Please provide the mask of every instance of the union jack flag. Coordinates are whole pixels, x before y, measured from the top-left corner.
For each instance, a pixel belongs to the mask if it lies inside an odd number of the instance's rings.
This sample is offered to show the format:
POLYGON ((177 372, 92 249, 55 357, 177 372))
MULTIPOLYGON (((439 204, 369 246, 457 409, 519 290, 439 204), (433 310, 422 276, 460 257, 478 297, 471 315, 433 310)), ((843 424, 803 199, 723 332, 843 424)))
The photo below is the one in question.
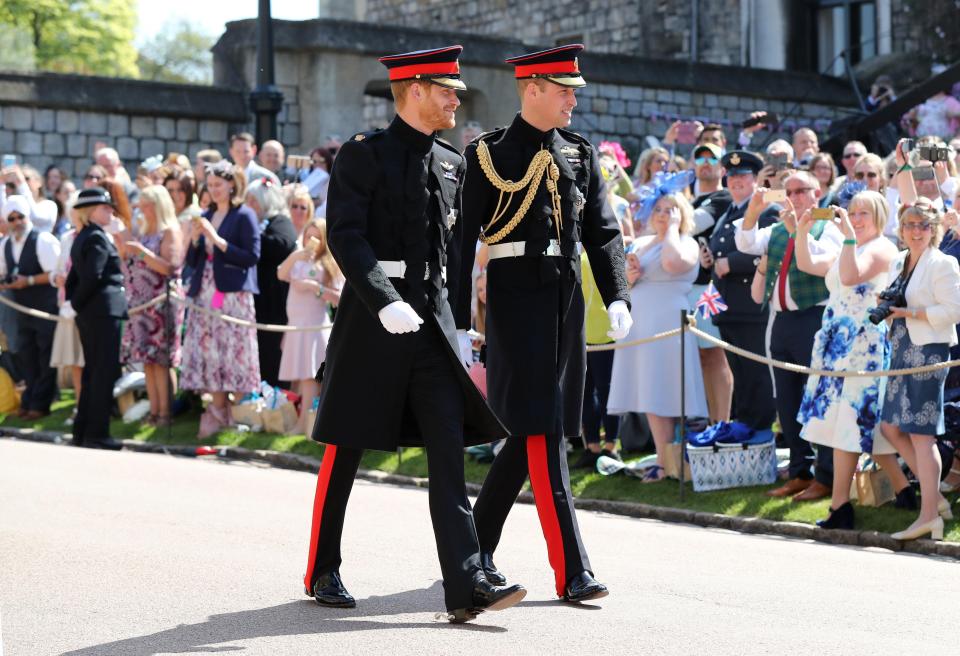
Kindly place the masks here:
POLYGON ((716 315, 728 309, 728 307, 723 300, 711 281, 706 289, 699 298, 696 304, 696 309, 700 311, 702 318, 706 319, 708 317, 716 315))

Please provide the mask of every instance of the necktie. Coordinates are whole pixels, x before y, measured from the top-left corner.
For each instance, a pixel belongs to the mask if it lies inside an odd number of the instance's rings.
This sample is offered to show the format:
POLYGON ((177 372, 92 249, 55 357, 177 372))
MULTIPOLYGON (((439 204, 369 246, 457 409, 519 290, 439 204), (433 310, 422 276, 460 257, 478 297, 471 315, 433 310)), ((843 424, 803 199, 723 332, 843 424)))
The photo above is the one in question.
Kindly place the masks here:
POLYGON ((788 277, 789 269, 791 263, 795 245, 794 237, 789 237, 785 250, 779 273, 778 282, 778 295, 781 311, 787 311, 786 292, 786 286, 788 277))

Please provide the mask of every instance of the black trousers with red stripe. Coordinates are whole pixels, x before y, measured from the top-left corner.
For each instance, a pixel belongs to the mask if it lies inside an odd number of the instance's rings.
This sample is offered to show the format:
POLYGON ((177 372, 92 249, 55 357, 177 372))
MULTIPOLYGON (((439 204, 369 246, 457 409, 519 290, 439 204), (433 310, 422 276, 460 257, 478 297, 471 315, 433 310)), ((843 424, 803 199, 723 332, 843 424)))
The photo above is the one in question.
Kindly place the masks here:
POLYGON ((554 571, 557 595, 563 597, 568 580, 584 571, 592 571, 587 554, 582 542, 574 510, 564 440, 554 434, 509 438, 495 460, 484 482, 475 504, 474 514, 481 551, 493 553, 499 543, 505 521, 529 474, 539 518, 547 545, 549 563, 554 571))
MULTIPOLYGON (((407 404, 418 424, 426 448, 429 480, 429 505, 443 580, 446 607, 451 610, 472 607, 475 580, 482 575, 479 558, 479 546, 473 515, 464 482, 463 429, 464 399, 452 363, 444 351, 438 333, 425 327, 418 332, 417 351, 407 388, 407 404)), ((341 543, 346 507, 363 452, 361 448, 327 445, 319 473, 313 513, 310 549, 304 585, 311 589, 318 577, 339 568, 341 564, 341 543)))

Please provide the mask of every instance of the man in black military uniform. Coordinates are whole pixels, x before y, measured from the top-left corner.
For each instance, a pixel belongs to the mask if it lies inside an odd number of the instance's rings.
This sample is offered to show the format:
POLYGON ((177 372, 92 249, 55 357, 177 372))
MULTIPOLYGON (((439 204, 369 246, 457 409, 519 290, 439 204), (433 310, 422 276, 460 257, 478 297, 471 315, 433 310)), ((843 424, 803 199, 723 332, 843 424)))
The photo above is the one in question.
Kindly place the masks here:
POLYGON ((570 488, 564 438, 580 436, 585 374, 584 311, 579 256, 582 241, 611 320, 611 338, 622 339, 631 325, 622 236, 606 197, 596 150, 580 135, 566 130, 576 103, 575 90, 585 85, 576 58, 583 45, 570 45, 507 60, 514 65, 522 109, 510 126, 482 135, 466 148, 467 174, 463 192, 464 230, 459 296, 456 306, 458 328, 465 329, 470 325, 469 283, 477 237, 489 245, 490 262, 487 274, 486 360, 489 401, 512 433, 487 476, 474 508, 485 572, 493 583, 506 582, 491 561, 509 511, 529 473, 559 597, 573 602, 604 597, 608 590, 595 580, 579 534, 570 488))
MULTIPOLYGON (((713 283, 729 308, 712 318, 723 340, 734 345, 760 355, 766 355, 767 309, 752 300, 750 288, 760 258, 740 252, 735 243, 735 221, 742 218, 749 202, 757 187, 756 175, 764 165, 758 155, 737 149, 724 155, 721 162, 726 171, 728 188, 733 201, 717 221, 709 242, 709 251, 701 251, 701 265, 711 270, 713 283)), ((766 366, 727 351, 727 357, 734 380, 734 403, 733 418, 755 429, 769 429, 775 417, 772 383, 769 371, 766 366)), ((779 206, 772 206, 759 218, 759 226, 764 227, 778 221, 779 206)))
POLYGON ((456 623, 473 619, 480 610, 499 610, 517 603, 526 594, 522 586, 496 587, 488 582, 481 567, 476 532, 464 481, 463 445, 492 441, 507 434, 461 365, 454 320, 445 283, 448 248, 454 240, 460 208, 464 163, 457 150, 435 138, 435 130, 453 128, 461 83, 457 60, 461 46, 381 58, 389 70, 398 115, 387 129, 355 135, 340 151, 332 171, 328 199, 328 242, 346 278, 324 365, 318 373, 322 388, 313 439, 327 444, 318 478, 305 587, 321 606, 350 607, 356 605, 339 578, 340 544, 346 504, 364 448, 394 451, 400 445, 425 445, 428 455, 430 508, 442 573, 448 619, 456 623))

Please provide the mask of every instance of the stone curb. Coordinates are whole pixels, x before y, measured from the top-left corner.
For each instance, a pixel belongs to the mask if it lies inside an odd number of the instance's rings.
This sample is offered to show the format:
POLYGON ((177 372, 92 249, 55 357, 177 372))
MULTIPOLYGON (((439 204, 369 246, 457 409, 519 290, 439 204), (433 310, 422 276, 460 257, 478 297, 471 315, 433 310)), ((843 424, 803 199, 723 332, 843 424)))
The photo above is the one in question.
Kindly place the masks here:
MULTIPOLYGON (((574 503, 576 508, 630 517, 737 531, 742 533, 772 535, 825 543, 866 548, 879 548, 897 552, 944 557, 960 560, 960 543, 928 540, 901 541, 891 538, 889 534, 874 531, 826 530, 806 524, 749 517, 733 517, 720 514, 649 505, 641 503, 594 499, 575 498, 574 503)), ((317 473, 321 462, 311 456, 230 446, 211 446, 209 455, 232 460, 261 462, 280 468, 317 473)), ((124 449, 137 452, 197 457, 197 447, 186 445, 165 445, 129 440, 123 440, 124 449)), ((72 438, 64 433, 0 427, 0 435, 30 441, 69 445, 72 438)), ((356 477, 372 482, 422 488, 428 487, 428 479, 424 478, 360 469, 356 477)), ((517 499, 524 503, 533 503, 533 493, 523 491, 517 499)), ((475 495, 479 492, 480 484, 467 483, 468 492, 475 495)))

